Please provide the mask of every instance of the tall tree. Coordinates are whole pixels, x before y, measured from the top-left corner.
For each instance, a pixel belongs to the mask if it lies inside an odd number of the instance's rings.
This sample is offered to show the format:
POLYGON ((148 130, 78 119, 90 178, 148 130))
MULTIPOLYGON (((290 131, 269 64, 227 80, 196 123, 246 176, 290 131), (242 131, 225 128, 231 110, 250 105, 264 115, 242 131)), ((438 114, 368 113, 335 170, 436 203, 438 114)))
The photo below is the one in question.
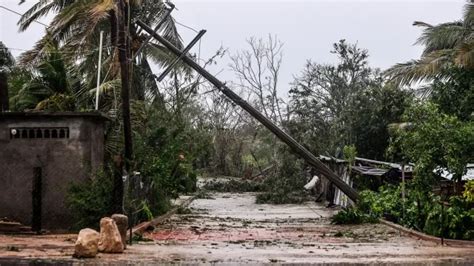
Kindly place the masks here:
POLYGON ((378 71, 368 66, 368 50, 361 49, 354 44, 348 44, 344 39, 333 45, 332 53, 338 57, 339 61, 336 65, 319 64, 308 61, 300 76, 296 77, 290 93, 291 101, 292 126, 295 134, 300 135, 301 139, 314 140, 307 145, 318 152, 328 152, 333 155, 336 150, 342 151, 342 146, 354 143, 355 139, 353 122, 357 96, 370 87, 380 86, 382 80, 378 71))
POLYGON ((356 96, 354 111, 352 118, 353 122, 354 145, 356 146, 358 156, 378 160, 386 160, 386 150, 389 146, 390 136, 388 127, 394 123, 398 123, 402 121, 402 116, 411 103, 412 93, 407 90, 402 90, 393 84, 385 84, 382 86, 373 86, 368 88, 362 93, 356 96))
POLYGON ((279 85, 279 75, 283 57, 283 43, 274 36, 269 35, 267 40, 252 37, 246 41, 250 49, 238 52, 230 57, 232 62, 230 66, 236 75, 238 82, 236 85, 245 91, 249 92, 257 108, 267 117, 281 126, 287 119, 285 116, 285 103, 278 93, 279 85))

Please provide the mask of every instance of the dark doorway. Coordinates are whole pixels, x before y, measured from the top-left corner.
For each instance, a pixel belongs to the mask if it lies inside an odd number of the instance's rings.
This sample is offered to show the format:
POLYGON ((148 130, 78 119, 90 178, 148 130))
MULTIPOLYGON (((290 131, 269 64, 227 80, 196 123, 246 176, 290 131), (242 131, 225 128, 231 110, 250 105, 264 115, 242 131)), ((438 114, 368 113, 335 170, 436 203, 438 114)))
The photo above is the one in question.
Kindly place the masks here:
POLYGON ((40 167, 35 167, 33 170, 34 175, 33 176, 32 200, 32 231, 39 233, 41 232, 42 222, 42 217, 41 212, 42 214, 42 168, 40 167))

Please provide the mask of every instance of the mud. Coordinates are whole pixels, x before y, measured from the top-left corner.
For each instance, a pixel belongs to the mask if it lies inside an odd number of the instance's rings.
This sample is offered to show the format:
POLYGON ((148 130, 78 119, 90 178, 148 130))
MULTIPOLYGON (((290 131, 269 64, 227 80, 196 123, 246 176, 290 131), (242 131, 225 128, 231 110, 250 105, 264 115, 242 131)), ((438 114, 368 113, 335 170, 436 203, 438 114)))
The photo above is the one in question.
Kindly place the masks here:
POLYGON ((371 224, 352 226, 330 225, 329 218, 336 210, 311 202, 300 205, 277 205, 255 204, 255 194, 216 193, 205 199, 196 199, 189 207, 191 213, 174 215, 152 232, 145 235, 149 240, 132 245, 122 254, 100 254, 97 259, 82 260, 72 259, 74 235, 24 236, 10 236, 0 235, 0 265, 59 264, 75 264, 88 265, 169 263, 192 264, 205 263, 228 264, 255 263, 309 263, 331 265, 361 264, 440 265, 474 265, 474 249, 442 246, 401 235, 398 231, 381 224, 371 224))

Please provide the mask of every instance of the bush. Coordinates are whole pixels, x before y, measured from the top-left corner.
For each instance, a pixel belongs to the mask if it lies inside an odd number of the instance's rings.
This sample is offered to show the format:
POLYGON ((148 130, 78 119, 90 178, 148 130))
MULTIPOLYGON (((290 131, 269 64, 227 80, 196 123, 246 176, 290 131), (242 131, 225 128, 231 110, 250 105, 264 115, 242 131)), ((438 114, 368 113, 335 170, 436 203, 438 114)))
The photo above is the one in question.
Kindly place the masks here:
POLYGON ((87 227, 98 229, 100 219, 105 216, 109 216, 112 213, 113 177, 109 172, 102 171, 95 176, 90 178, 86 182, 71 185, 66 198, 66 203, 75 222, 73 228, 70 229, 77 230, 87 227))
POLYGON ((353 224, 370 223, 374 223, 378 221, 378 218, 374 216, 369 215, 354 207, 349 207, 351 208, 344 209, 340 211, 335 215, 331 217, 331 223, 334 224, 353 224))
POLYGON ((465 185, 465 191, 463 193, 463 197, 469 202, 474 203, 474 180, 469 180, 465 185))
POLYGON ((460 197, 451 197, 448 206, 443 206, 437 202, 433 205, 428 214, 423 231, 429 234, 441 237, 456 239, 474 240, 474 209, 472 209, 469 203, 460 197))
POLYGON ((356 207, 341 211, 332 218, 333 223, 340 224, 353 224, 376 221, 377 219, 382 218, 398 223, 404 226, 418 230, 435 236, 456 239, 474 240, 474 210, 469 201, 461 197, 450 197, 448 205, 443 207, 440 197, 430 193, 421 193, 413 189, 413 186, 407 184, 407 190, 405 204, 405 212, 403 212, 403 203, 401 197, 401 188, 398 186, 389 186, 381 187, 378 193, 371 191, 362 191, 360 194, 360 201, 356 207))

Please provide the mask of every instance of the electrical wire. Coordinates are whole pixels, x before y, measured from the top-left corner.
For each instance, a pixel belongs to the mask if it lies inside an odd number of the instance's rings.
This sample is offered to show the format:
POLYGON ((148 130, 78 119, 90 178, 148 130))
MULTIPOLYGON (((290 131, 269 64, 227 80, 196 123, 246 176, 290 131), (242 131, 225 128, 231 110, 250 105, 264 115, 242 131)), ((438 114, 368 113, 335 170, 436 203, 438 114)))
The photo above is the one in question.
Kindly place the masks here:
MULTIPOLYGON (((176 24, 188 29, 196 33, 200 32, 199 31, 190 26, 186 25, 187 24, 182 23, 175 19, 173 19, 176 24)), ((201 39, 199 39, 198 50, 198 63, 201 59, 201 39)))
MULTIPOLYGON (((21 16, 22 16, 24 15, 20 13, 6 7, 2 5, 0 5, 0 8, 4 8, 3 9, 15 14, 21 16)), ((39 24, 45 26, 43 27, 47 27, 49 26, 37 20, 32 20, 35 22, 39 24)))

